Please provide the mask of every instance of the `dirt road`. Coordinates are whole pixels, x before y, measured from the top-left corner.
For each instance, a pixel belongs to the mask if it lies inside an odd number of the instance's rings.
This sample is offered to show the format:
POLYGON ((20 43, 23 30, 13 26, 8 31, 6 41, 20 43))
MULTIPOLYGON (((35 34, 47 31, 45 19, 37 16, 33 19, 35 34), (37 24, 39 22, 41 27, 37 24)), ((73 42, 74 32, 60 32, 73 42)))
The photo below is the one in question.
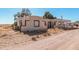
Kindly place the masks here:
POLYGON ((68 31, 58 35, 54 37, 52 35, 51 37, 46 39, 46 40, 39 41, 35 43, 29 45, 26 49, 79 49, 79 30, 70 30, 72 31, 68 31))
POLYGON ((75 50, 79 49, 79 29, 76 30, 73 30, 67 31, 63 33, 59 34, 56 36, 51 36, 46 39, 37 41, 32 43, 28 45, 24 45, 19 47, 15 47, 13 48, 11 47, 6 49, 21 49, 25 50, 23 49, 32 50, 66 50, 77 49, 75 50))

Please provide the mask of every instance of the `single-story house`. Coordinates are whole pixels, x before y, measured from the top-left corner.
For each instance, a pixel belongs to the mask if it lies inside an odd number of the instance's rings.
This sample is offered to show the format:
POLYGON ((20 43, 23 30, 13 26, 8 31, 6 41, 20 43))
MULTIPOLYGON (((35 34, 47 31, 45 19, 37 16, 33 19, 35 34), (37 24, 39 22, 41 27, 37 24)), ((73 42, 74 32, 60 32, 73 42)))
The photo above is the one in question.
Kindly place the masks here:
POLYGON ((65 26, 68 25, 69 22, 70 24, 70 21, 58 19, 43 19, 43 17, 35 16, 26 16, 24 15, 23 17, 19 17, 16 19, 17 25, 20 29, 22 31, 47 31, 47 29, 57 27, 62 28, 64 23, 65 26))
POLYGON ((42 17, 36 16, 25 16, 23 17, 18 17, 16 20, 18 28, 19 26, 22 32, 23 31, 29 31, 40 30, 44 30, 44 31, 48 29, 49 28, 53 27, 53 25, 51 21, 49 20, 51 19, 43 19, 42 17))
POLYGON ((19 26, 22 32, 23 31, 28 31, 41 30, 47 30, 47 20, 43 20, 43 18, 38 16, 23 16, 25 17, 21 17, 17 18, 17 26, 19 26))
POLYGON ((46 19, 42 17, 36 16, 30 16, 32 15, 28 13, 30 13, 28 9, 22 9, 22 11, 18 13, 17 12, 17 17, 15 14, 14 18, 15 22, 16 22, 17 26, 20 30, 21 31, 41 31, 39 30, 43 31, 47 31, 47 29, 52 28, 57 28, 55 27, 60 28, 68 28, 69 24, 70 26, 71 21, 69 20, 55 19, 46 19), (29 12, 26 12, 27 11, 29 12))

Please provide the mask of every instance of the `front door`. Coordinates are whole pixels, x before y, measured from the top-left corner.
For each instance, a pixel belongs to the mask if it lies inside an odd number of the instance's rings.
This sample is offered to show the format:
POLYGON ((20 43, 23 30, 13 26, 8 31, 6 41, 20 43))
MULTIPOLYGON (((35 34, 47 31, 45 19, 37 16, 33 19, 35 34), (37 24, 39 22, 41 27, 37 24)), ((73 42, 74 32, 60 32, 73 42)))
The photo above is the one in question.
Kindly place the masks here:
POLYGON ((52 23, 50 22, 48 22, 48 28, 52 28, 52 23))

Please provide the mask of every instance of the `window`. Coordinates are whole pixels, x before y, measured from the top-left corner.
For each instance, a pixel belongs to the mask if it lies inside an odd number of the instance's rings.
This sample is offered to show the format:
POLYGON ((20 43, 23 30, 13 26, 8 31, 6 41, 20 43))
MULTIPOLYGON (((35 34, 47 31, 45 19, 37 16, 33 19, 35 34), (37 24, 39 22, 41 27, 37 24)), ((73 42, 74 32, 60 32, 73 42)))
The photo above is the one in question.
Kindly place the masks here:
POLYGON ((20 26, 22 26, 22 20, 20 20, 19 23, 20 26))
POLYGON ((26 25, 26 19, 25 21, 25 27, 26 25))
POLYGON ((38 20, 34 20, 34 27, 39 27, 40 25, 40 21, 38 20))
POLYGON ((46 23, 46 21, 43 21, 44 26, 48 25, 46 23))
POLYGON ((46 21, 43 21, 45 26, 46 26, 46 21))
POLYGON ((27 22, 30 20, 25 20, 25 26, 27 26, 27 22))

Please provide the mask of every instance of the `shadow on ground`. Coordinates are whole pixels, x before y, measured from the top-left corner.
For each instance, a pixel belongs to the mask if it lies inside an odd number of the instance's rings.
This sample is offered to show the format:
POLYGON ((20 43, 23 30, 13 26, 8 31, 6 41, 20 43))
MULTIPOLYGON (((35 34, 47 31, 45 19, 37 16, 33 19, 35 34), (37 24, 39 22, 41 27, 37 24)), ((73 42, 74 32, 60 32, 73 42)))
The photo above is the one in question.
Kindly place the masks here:
MULTIPOLYGON (((47 33, 47 31, 30 31, 24 32, 18 31, 21 33, 22 33, 26 34, 30 36, 43 34, 43 33, 47 33)), ((19 30, 14 30, 16 32, 19 30)))
POLYGON ((24 34, 28 34, 29 36, 38 35, 48 32, 46 31, 32 31, 30 32, 23 32, 24 34))

